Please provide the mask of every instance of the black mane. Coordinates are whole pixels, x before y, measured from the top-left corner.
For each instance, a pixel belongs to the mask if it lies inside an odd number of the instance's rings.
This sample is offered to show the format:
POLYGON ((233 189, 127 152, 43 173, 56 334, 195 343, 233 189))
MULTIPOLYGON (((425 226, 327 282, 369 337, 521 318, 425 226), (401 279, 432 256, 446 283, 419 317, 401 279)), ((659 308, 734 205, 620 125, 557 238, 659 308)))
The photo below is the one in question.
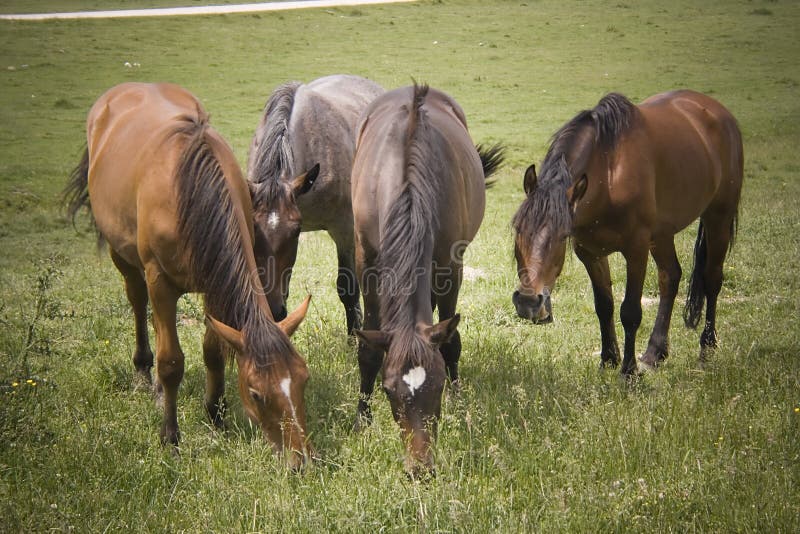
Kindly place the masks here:
POLYGON ((415 332, 414 295, 417 290, 418 267, 422 258, 432 250, 434 237, 439 224, 436 207, 439 194, 434 186, 436 173, 437 158, 431 154, 430 128, 422 107, 429 90, 428 86, 415 84, 409 114, 405 147, 405 182, 386 216, 385 232, 381 240, 378 267, 380 275, 379 290, 381 305, 381 328, 394 334, 393 345, 399 349, 391 353, 407 356, 416 365, 424 365, 423 359, 434 353, 415 332))
POLYGON ((176 134, 186 136, 186 143, 175 173, 178 202, 178 230, 188 262, 192 290, 203 292, 209 313, 236 329, 243 331, 250 354, 258 366, 265 367, 273 363, 267 358, 280 357, 288 358, 294 351, 288 339, 258 304, 257 293, 261 289, 254 286, 243 247, 249 246, 250 237, 241 235, 237 211, 241 208, 235 205, 220 163, 207 137, 209 127, 204 116, 198 119, 187 117, 184 124, 176 129, 176 134))
POLYGON ((620 138, 632 124, 637 108, 623 95, 616 93, 610 93, 599 101, 594 109, 581 111, 554 134, 542 165, 535 189, 524 201, 515 215, 512 224, 517 233, 535 234, 545 226, 549 226, 565 236, 571 235, 572 226, 572 215, 567 197, 567 190, 572 185, 574 178, 568 163, 570 154, 575 149, 581 132, 587 127, 594 128, 594 146, 607 151, 613 150, 620 138))
POLYGON ((260 142, 253 157, 253 162, 248 179, 253 182, 261 185, 260 191, 262 196, 259 200, 266 201, 271 204, 285 194, 285 188, 281 178, 295 175, 293 150, 289 137, 289 121, 291 117, 296 91, 303 84, 299 82, 288 82, 276 88, 270 96, 265 106, 260 131, 260 142))

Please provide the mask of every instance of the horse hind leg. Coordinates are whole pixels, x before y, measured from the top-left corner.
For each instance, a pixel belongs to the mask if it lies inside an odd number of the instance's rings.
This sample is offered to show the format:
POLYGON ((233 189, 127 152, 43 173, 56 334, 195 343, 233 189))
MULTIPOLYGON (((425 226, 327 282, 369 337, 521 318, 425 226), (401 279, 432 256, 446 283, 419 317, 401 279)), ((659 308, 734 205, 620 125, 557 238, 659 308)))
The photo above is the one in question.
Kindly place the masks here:
POLYGON ((142 383, 150 388, 152 384, 151 371, 154 361, 153 354, 149 342, 147 319, 148 294, 146 282, 140 270, 128 263, 111 249, 111 259, 124 278, 126 293, 128 299, 132 307, 134 315, 136 346, 133 357, 133 362, 138 379, 134 382, 136 386, 142 383))
POLYGON ((733 224, 731 218, 723 218, 716 220, 704 216, 706 229, 705 238, 706 257, 702 274, 703 280, 703 286, 706 302, 706 315, 704 328, 700 338, 700 347, 699 362, 701 367, 717 347, 716 318, 718 296, 721 290, 723 278, 723 265, 733 234, 733 224))
POLYGON ((670 322, 675 300, 677 294, 682 273, 675 249, 673 235, 654 240, 651 252, 658 269, 659 295, 659 304, 656 319, 646 352, 640 359, 640 363, 646 368, 654 369, 659 364, 668 357, 668 342, 670 322))
POLYGON ((358 282, 355 271, 354 246, 351 238, 349 243, 343 243, 341 239, 336 240, 338 264, 337 285, 337 292, 340 300, 344 307, 346 316, 347 331, 348 335, 354 335, 354 331, 362 328, 363 315, 359 302, 360 291, 358 282))

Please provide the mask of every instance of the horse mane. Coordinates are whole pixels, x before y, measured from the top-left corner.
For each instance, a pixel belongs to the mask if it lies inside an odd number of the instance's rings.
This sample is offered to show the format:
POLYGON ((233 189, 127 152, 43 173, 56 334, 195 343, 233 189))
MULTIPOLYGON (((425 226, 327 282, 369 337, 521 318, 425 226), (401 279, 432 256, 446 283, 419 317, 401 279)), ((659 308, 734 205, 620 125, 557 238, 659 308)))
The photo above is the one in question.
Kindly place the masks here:
POLYGON ((258 367, 267 367, 273 362, 268 358, 281 357, 287 358, 294 352, 288 339, 259 305, 257 295, 261 288, 255 287, 244 247, 250 246, 250 237, 241 234, 241 226, 236 206, 219 160, 208 138, 209 126, 205 114, 198 117, 185 116, 181 119, 182 124, 175 128, 173 134, 186 136, 185 145, 175 171, 175 179, 177 198, 178 233, 182 243, 182 251, 187 259, 189 276, 192 289, 204 292, 207 310, 214 317, 243 332, 250 354, 258 367))
POLYGON ((434 243, 434 235, 439 223, 437 211, 434 207, 439 194, 433 184, 437 169, 430 167, 439 160, 430 154, 430 128, 422 108, 429 90, 428 86, 414 83, 412 101, 410 105, 404 151, 405 170, 403 183, 397 197, 385 217, 386 224, 381 240, 378 261, 380 306, 381 310, 381 329, 394 333, 393 344, 416 365, 424 365, 422 359, 431 355, 431 351, 426 349, 426 342, 416 334, 414 310, 411 302, 417 289, 418 266, 424 255, 432 250, 434 243))
POLYGON ((568 155, 575 149, 581 133, 586 127, 592 127, 594 131, 594 143, 596 147, 606 151, 612 151, 621 137, 629 128, 633 122, 637 107, 623 95, 616 93, 610 93, 601 99, 593 109, 581 111, 554 134, 542 165, 535 189, 526 198, 515 215, 512 224, 518 233, 536 234, 545 226, 549 225, 566 236, 570 236, 572 229, 572 214, 566 192, 573 183, 573 174, 568 162, 568 155))
POLYGON ((286 174, 294 176, 296 171, 293 167, 294 157, 291 143, 289 137, 289 121, 291 117, 296 91, 303 84, 300 82, 288 82, 275 89, 268 99, 264 109, 263 121, 260 127, 261 141, 254 155, 254 161, 249 178, 254 183, 263 184, 263 194, 268 202, 283 194, 284 189, 281 178, 286 174))

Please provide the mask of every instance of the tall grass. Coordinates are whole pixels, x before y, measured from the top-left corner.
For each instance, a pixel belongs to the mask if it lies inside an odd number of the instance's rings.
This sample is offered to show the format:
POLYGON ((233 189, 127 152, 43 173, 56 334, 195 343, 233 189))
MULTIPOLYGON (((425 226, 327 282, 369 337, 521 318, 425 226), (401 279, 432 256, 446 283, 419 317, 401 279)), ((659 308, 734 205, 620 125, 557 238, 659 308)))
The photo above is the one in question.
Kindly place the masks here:
MULTIPOLYGON (((789 2, 494 2, 463 0, 329 10, 172 19, 0 23, 0 464, 2 531, 379 531, 795 531, 800 521, 800 358, 800 288, 796 263, 800 253, 800 169, 795 156, 800 137, 799 5, 789 2), (323 458, 301 476, 286 471, 244 416, 235 389, 235 367, 228 372, 229 431, 216 433, 203 417, 202 304, 194 295, 180 299, 179 330, 188 365, 178 404, 183 438, 180 459, 162 448, 156 435, 161 416, 147 391, 133 389, 133 321, 118 274, 79 219, 76 230, 61 215, 58 194, 83 149, 85 112, 104 89, 126 80, 169 80, 197 93, 242 162, 266 97, 275 85, 337 72, 364 74, 389 88, 410 83, 412 77, 449 92, 464 106, 475 141, 508 143, 510 161, 489 193, 484 224, 465 258, 474 275, 461 290, 463 392, 446 396, 436 454, 438 477, 426 484, 410 483, 402 474, 402 444, 385 398, 375 397, 375 422, 363 435, 350 433, 358 385, 355 345, 345 336, 344 317, 335 292, 335 250, 325 234, 303 234, 289 307, 313 292, 312 309, 294 339, 313 374, 307 390, 308 426, 323 458), (745 136, 746 173, 738 242, 726 265, 718 326, 721 346, 704 370, 697 367, 698 332, 682 329, 677 313, 671 331, 671 354, 663 368, 629 387, 614 371, 599 371, 599 336, 588 279, 579 261, 570 257, 553 296, 555 324, 538 328, 516 318, 509 298, 515 286, 510 217, 522 199, 522 169, 543 157, 551 133, 611 89, 637 100, 676 87, 690 87, 718 97, 738 118, 745 136)), ((683 272, 689 272, 695 225, 676 237, 683 272)), ((621 302, 625 268, 616 255, 611 259, 617 303, 621 302)), ((638 346, 643 350, 657 310, 647 304, 638 346)), ((644 296, 657 297, 657 280, 651 264, 644 296)))

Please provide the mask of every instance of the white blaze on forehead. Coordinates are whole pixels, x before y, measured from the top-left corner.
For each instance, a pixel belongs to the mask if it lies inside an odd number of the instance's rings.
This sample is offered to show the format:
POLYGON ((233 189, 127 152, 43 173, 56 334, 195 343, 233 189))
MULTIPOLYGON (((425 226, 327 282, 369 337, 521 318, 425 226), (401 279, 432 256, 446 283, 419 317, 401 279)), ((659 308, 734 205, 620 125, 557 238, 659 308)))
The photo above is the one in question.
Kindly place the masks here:
POLYGON ((281 379, 280 385, 281 389, 286 397, 290 400, 290 404, 291 402, 290 390, 291 384, 291 377, 287 376, 287 377, 282 380, 281 379))
POLYGON ((410 369, 402 378, 407 385, 412 394, 413 395, 417 389, 421 387, 425 381, 426 377, 426 372, 423 366, 417 366, 417 367, 410 369))
POLYGON ((293 420, 293 424, 300 430, 303 430, 299 427, 299 423, 297 421, 297 416, 294 404, 293 404, 290 393, 291 391, 291 384, 292 380, 290 376, 285 377, 287 378, 282 379, 280 383, 280 387, 287 399, 291 410, 293 420))
POLYGON ((267 221, 269 228, 274 230, 278 225, 280 221, 278 213, 274 211, 273 211, 269 213, 267 221))

